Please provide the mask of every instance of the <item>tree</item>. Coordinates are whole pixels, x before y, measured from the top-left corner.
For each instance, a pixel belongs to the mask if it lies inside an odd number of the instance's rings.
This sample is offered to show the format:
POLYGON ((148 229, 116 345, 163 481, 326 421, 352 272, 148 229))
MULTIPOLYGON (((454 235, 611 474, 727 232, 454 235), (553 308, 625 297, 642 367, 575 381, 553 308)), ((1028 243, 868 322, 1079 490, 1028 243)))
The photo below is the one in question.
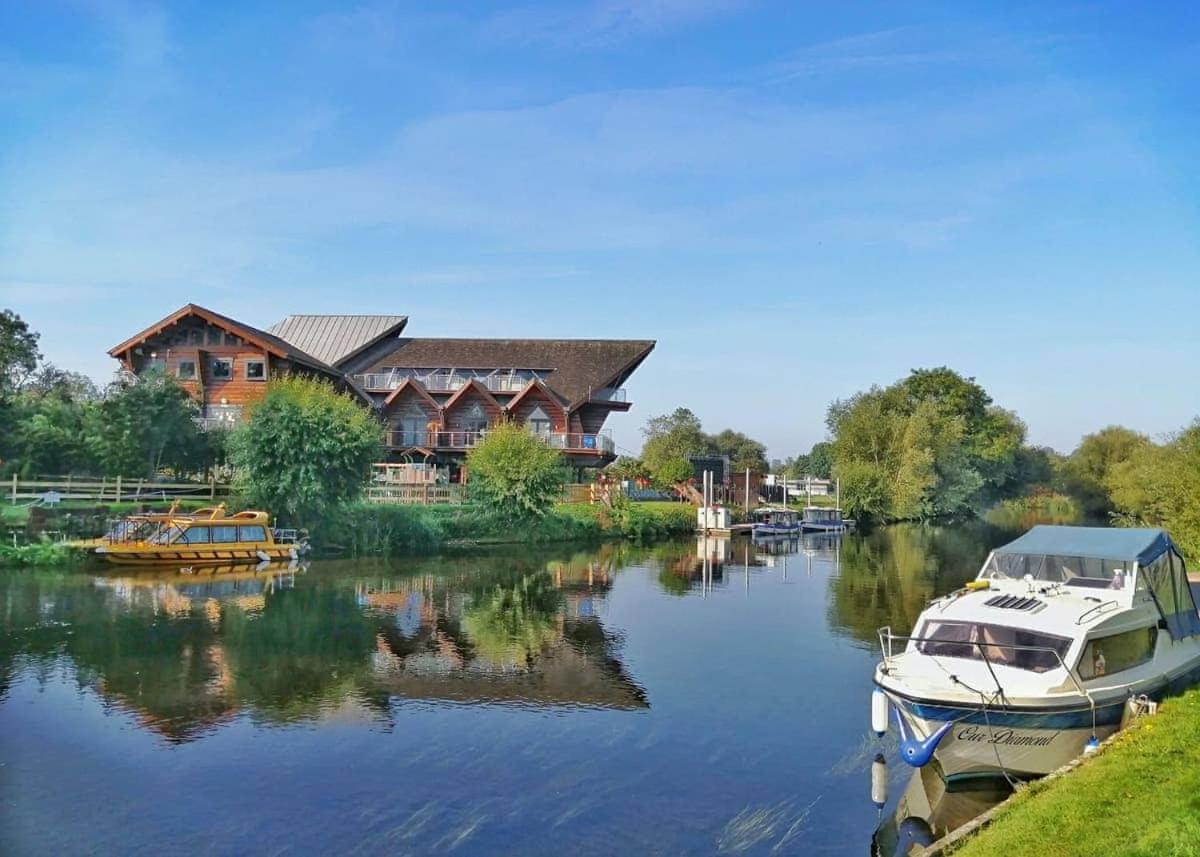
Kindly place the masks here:
POLYGON ((247 420, 229 436, 229 458, 237 473, 238 484, 249 501, 298 526, 311 526, 323 515, 340 504, 358 497, 369 479, 371 464, 379 458, 383 437, 383 427, 369 410, 323 381, 300 377, 287 377, 269 383, 262 398, 250 406, 247 420))
POLYGON ((38 334, 30 330, 27 323, 11 310, 0 310, 0 397, 19 387, 25 376, 34 371, 40 358, 38 347, 38 334))
POLYGON ((765 473, 768 469, 765 445, 740 432, 728 428, 710 437, 710 443, 715 452, 729 457, 732 471, 740 474, 747 469, 757 473, 765 473))
MULTIPOLYGON (((830 448, 834 474, 842 478, 845 492, 848 472, 860 483, 871 485, 870 502, 882 506, 884 517, 918 519, 980 510, 1023 490, 1026 460, 1022 456, 1026 429, 1013 413, 995 406, 990 396, 971 378, 966 378, 945 367, 913 370, 910 375, 886 388, 875 387, 830 406, 826 421, 833 442, 830 448)), ((816 456, 810 452, 809 466, 816 456)))
POLYGON ((1130 459, 1140 450, 1151 445, 1150 438, 1124 427, 1114 425, 1085 436, 1078 447, 1068 458, 1063 467, 1064 490, 1079 504, 1086 517, 1100 517, 1110 515, 1115 509, 1111 496, 1110 480, 1115 470, 1130 459))
POLYGON ((195 420, 199 407, 185 389, 173 378, 162 372, 150 372, 136 378, 125 378, 110 386, 104 398, 92 412, 89 446, 97 464, 103 472, 114 475, 151 477, 161 469, 169 469, 177 473, 191 472, 197 465, 198 449, 205 442, 195 420))
POLYGON ((710 454, 715 451, 711 439, 703 432, 699 418, 687 408, 678 408, 673 413, 651 418, 643 430, 645 438, 642 453, 642 460, 660 487, 668 487, 691 477, 693 470, 689 457, 696 455, 710 454))
POLYGON ((502 424, 489 430, 482 440, 469 452, 466 462, 472 493, 502 518, 512 521, 528 520, 544 516, 559 498, 566 478, 559 453, 523 427, 515 424, 502 424))
POLYGON ((814 444, 807 456, 802 456, 805 460, 805 472, 798 475, 809 475, 817 478, 826 479, 831 479, 833 467, 832 444, 823 441, 814 444))
POLYGON ((1192 562, 1200 561, 1200 419, 1162 444, 1134 441, 1127 447, 1129 454, 1108 468, 1104 481, 1117 522, 1128 525, 1161 527, 1169 531, 1192 562))

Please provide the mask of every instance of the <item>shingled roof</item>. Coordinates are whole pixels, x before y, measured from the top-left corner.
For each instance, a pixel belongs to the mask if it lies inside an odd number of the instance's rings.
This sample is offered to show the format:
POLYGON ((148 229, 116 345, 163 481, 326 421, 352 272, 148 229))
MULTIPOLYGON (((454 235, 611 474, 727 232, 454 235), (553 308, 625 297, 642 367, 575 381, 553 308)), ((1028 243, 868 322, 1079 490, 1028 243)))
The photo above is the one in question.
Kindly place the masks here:
POLYGON ((398 338, 395 350, 376 361, 378 365, 410 369, 456 368, 485 369, 502 369, 519 368, 537 370, 547 385, 574 405, 586 400, 592 391, 621 385, 655 347, 653 340, 452 339, 398 338))
POLYGON ((360 353, 388 336, 398 336, 407 323, 407 317, 396 315, 292 315, 272 326, 268 331, 330 365, 337 365, 360 353))
POLYGON ((195 304, 190 303, 108 351, 111 357, 120 359, 125 352, 188 316, 195 316, 237 334, 246 340, 280 357, 335 377, 340 377, 341 373, 330 365, 275 335, 195 304))

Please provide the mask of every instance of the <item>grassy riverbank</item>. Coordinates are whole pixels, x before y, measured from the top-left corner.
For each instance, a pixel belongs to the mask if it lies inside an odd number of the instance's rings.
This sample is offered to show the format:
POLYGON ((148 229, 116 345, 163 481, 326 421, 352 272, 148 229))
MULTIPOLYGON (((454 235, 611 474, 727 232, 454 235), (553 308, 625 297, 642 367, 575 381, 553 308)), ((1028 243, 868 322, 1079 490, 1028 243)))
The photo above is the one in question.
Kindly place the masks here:
POLYGON ((695 508, 687 504, 649 502, 625 504, 614 511, 598 505, 561 503, 542 518, 516 525, 480 506, 401 506, 350 504, 332 515, 311 533, 316 549, 356 556, 431 552, 443 547, 501 544, 525 544, 616 539, 646 541, 694 532, 695 508))
POLYGON ((1071 857, 1089 855, 1180 857, 1200 854, 1200 692, 1198 688, 1164 703, 1156 717, 1146 718, 1119 735, 1098 757, 1090 760, 1072 772, 1049 783, 1035 783, 1012 799, 985 830, 952 853, 957 857, 1071 857))

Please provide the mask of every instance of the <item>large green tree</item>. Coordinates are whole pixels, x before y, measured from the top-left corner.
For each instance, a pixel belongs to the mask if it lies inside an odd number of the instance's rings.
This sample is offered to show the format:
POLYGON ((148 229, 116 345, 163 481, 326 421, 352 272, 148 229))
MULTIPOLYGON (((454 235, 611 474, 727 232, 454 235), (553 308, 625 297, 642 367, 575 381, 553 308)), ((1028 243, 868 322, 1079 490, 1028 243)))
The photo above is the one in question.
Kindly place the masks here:
POLYGON ((728 456, 734 473, 740 473, 748 469, 756 473, 765 473, 768 469, 765 445, 740 432, 730 429, 726 429, 710 437, 711 446, 717 454, 728 456))
POLYGON ((103 399, 94 410, 89 431, 89 448, 99 470, 114 475, 153 477, 159 470, 168 469, 179 475, 203 469, 202 453, 204 438, 195 421, 198 411, 197 403, 175 379, 156 370, 135 378, 125 378, 110 386, 103 399))
POLYGON ((1116 470, 1142 450, 1153 445, 1148 437, 1125 427, 1113 425, 1086 436, 1062 466, 1063 488, 1079 505, 1087 517, 1103 517, 1112 513, 1116 507, 1111 496, 1112 486, 1111 481, 1116 470))
POLYGON ((501 424, 490 429, 484 438, 469 452, 466 463, 471 493, 501 518, 516 521, 542 517, 549 511, 561 495, 566 476, 559 453, 521 425, 501 424))
POLYGON ((7 394, 19 387, 26 376, 32 373, 37 366, 40 358, 38 347, 38 334, 29 329, 29 325, 13 311, 5 309, 0 311, 0 396, 7 394))
POLYGON ((1118 523, 1162 527, 1170 532, 1194 564, 1200 561, 1200 419, 1181 432, 1160 444, 1133 441, 1126 435, 1128 454, 1109 465, 1104 478, 1109 500, 1118 523))
POLYGON ((874 514, 890 518, 920 519, 981 509, 1023 489, 1025 427, 1012 413, 994 405, 990 396, 973 380, 944 367, 914 370, 909 376, 886 388, 875 387, 830 406, 826 421, 832 440, 833 473, 842 480, 844 506, 856 514, 874 514))
POLYGON ((229 456, 241 489, 249 501, 294 525, 311 526, 334 507, 360 496, 370 476, 371 464, 379 458, 383 436, 383 427, 366 407, 320 380, 289 376, 269 383, 263 397, 249 408, 248 418, 229 437, 229 456))
POLYGON ((656 484, 664 488, 687 480, 692 476, 693 469, 688 457, 695 455, 710 454, 716 451, 710 437, 704 433, 700 419, 688 408, 677 408, 673 413, 650 418, 642 432, 645 438, 641 458, 656 484))

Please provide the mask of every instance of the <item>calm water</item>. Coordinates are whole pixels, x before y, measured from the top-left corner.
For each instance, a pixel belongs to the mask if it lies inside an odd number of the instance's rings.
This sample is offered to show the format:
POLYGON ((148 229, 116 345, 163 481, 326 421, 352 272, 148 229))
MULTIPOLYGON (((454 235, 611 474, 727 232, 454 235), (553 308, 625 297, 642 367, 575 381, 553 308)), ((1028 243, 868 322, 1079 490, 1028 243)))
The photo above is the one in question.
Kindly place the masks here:
POLYGON ((695 541, 641 549, 613 545, 581 552, 510 553, 394 562, 315 562, 297 571, 182 574, 0 572, 0 853, 407 854, 867 854, 877 828, 887 854, 898 833, 890 819, 911 773, 892 761, 892 803, 881 814, 869 800, 869 767, 876 752, 890 749, 869 735, 868 699, 879 625, 908 628, 925 601, 973 576, 987 549, 1009 535, 988 525, 950 528, 895 527, 838 541, 824 537, 776 553, 744 543, 710 545, 711 562, 695 541))

